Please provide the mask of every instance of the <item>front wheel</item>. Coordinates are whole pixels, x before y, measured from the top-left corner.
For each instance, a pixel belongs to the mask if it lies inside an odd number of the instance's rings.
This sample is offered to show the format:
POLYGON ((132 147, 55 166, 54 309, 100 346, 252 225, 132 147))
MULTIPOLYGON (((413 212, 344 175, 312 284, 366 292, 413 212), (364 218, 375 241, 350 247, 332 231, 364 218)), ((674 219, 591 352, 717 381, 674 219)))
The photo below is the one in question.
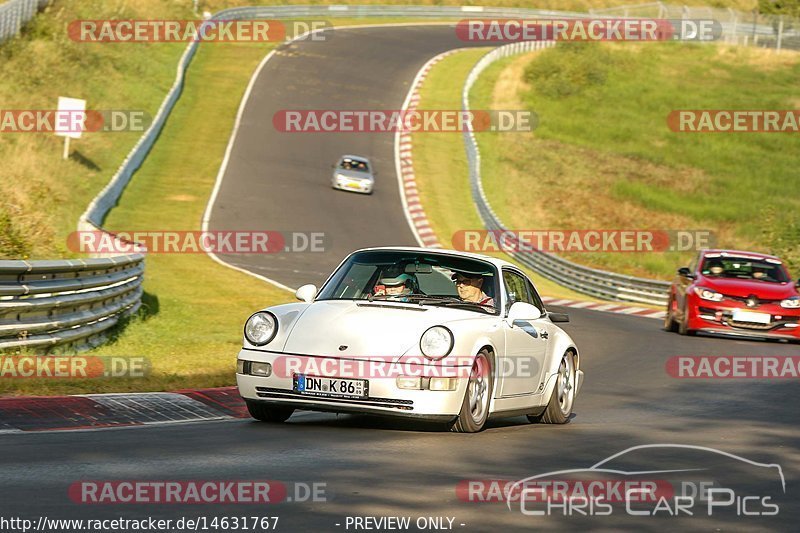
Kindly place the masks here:
POLYGON ((575 366, 575 359, 572 352, 566 352, 563 356, 558 370, 557 379, 554 389, 547 407, 542 414, 536 416, 528 415, 528 420, 534 423, 563 424, 568 422, 571 415, 574 402, 577 382, 576 383, 577 376, 575 366))
POLYGON ((284 422, 291 417, 295 409, 293 408, 276 405, 272 405, 256 402, 246 400, 246 404, 248 411, 252 417, 259 421, 266 422, 279 423, 284 422))
POLYGON ((673 312, 674 299, 670 298, 667 307, 666 315, 665 317, 664 328, 666 331, 674 333, 678 331, 678 325, 676 321, 673 312))
POLYGON ((472 367, 468 385, 459 415, 451 429, 455 432, 474 433, 482 430, 488 418, 490 401, 493 391, 493 383, 492 360, 487 350, 481 350, 476 357, 472 367))
POLYGON ((678 333, 681 335, 694 336, 696 333, 696 331, 688 328, 688 322, 689 318, 688 313, 688 309, 684 308, 683 316, 682 320, 678 324, 678 333))

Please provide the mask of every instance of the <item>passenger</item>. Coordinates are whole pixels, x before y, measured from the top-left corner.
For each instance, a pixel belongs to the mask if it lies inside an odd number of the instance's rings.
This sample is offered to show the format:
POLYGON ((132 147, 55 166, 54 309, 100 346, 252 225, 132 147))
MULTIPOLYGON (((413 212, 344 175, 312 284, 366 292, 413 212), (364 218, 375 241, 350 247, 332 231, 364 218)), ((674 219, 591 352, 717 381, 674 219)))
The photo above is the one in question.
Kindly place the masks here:
POLYGON ((766 271, 763 267, 758 266, 754 266, 752 271, 752 275, 753 279, 758 280, 767 280, 769 277, 766 271))

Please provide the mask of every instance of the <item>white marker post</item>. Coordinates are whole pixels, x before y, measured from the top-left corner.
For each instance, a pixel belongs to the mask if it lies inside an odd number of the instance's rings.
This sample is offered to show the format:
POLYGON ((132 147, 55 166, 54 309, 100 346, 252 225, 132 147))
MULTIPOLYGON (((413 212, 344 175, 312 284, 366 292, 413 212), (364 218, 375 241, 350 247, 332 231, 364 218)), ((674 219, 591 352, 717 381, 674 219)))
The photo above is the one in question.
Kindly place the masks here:
POLYGON ((63 159, 67 161, 69 153, 69 146, 71 138, 79 139, 85 127, 86 111, 86 100, 64 97, 59 97, 54 130, 55 134, 65 138, 64 144, 63 159))

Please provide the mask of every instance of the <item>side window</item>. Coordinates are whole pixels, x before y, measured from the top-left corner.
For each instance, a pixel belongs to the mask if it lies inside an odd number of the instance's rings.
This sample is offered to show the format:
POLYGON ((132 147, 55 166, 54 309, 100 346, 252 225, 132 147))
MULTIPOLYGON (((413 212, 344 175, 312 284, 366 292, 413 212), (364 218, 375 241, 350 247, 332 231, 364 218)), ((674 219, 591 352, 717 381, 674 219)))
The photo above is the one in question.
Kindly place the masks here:
POLYGON ((503 270, 503 276, 505 287, 508 297, 508 308, 515 302, 522 301, 522 302, 533 303, 529 296, 525 279, 518 274, 508 270, 503 270))
POLYGON ((543 315, 545 311, 544 305, 542 301, 535 288, 530 280, 526 279, 526 284, 529 293, 531 297, 531 303, 537 307, 543 315))

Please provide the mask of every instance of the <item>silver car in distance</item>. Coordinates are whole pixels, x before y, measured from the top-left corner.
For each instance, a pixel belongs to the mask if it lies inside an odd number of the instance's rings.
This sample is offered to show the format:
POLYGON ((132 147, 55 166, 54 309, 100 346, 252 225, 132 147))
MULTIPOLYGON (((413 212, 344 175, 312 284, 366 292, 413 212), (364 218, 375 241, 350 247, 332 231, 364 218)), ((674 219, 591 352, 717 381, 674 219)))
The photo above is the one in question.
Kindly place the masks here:
POLYGON ((297 289, 296 296, 302 302, 278 305, 256 312, 246 321, 243 345, 237 360, 237 385, 251 415, 261 421, 284 422, 296 409, 409 417, 447 423, 455 432, 481 431, 489 418, 526 415, 530 422, 565 423, 571 418, 574 402, 583 382, 579 351, 570 336, 555 323, 568 321, 568 316, 547 312, 531 280, 510 262, 482 255, 437 249, 388 247, 359 250, 348 255, 318 291, 312 284, 297 289))
POLYGON ((367 158, 351 155, 344 155, 334 167, 331 184, 333 188, 348 191, 366 194, 372 194, 375 182, 373 169, 371 164, 367 158))

